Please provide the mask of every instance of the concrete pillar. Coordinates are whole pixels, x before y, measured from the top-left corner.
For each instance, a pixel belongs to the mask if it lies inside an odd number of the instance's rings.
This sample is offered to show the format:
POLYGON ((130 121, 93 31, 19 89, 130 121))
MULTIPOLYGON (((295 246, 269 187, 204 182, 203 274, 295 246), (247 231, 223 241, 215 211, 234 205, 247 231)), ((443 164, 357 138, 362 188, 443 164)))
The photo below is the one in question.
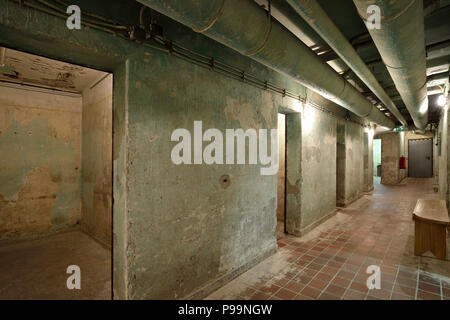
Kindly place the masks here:
POLYGON ((285 167, 285 152, 286 148, 285 143, 285 131, 286 133, 285 122, 286 116, 283 114, 278 114, 278 141, 279 163, 279 167, 277 177, 277 220, 284 222, 285 218, 285 176, 286 172, 285 167))
POLYGON ((369 128, 368 132, 364 132, 363 143, 363 148, 364 170, 364 192, 369 192, 373 190, 373 178, 374 174, 373 157, 373 130, 369 128))
POLYGON ((382 140, 382 170, 381 183, 389 185, 396 184, 400 183, 406 176, 406 169, 399 169, 399 161, 400 157, 405 155, 405 136, 404 132, 398 132, 394 133, 386 133, 379 136, 382 140))
POLYGON ((363 129, 360 124, 348 121, 340 120, 339 119, 337 127, 337 140, 336 175, 337 179, 336 184, 336 202, 337 206, 345 206, 359 198, 364 190, 364 140, 363 129))
POLYGON ((301 131, 301 113, 291 113, 286 115, 286 173, 286 204, 286 232, 290 234, 299 234, 301 223, 300 209, 301 203, 301 194, 300 190, 302 169, 301 166, 302 142, 301 131))
POLYGON ((448 158, 448 136, 449 132, 448 127, 449 126, 448 119, 448 105, 443 111, 440 121, 438 131, 438 148, 437 152, 438 154, 438 168, 439 166, 438 174, 439 194, 441 199, 445 200, 447 204, 447 209, 449 206, 449 202, 448 183, 449 185, 448 176, 448 165, 449 167, 448 158))
POLYGON ((302 113, 294 113, 286 115, 286 229, 287 233, 298 236, 302 236, 333 215, 336 211, 336 118, 326 114, 316 108, 306 104, 302 113))

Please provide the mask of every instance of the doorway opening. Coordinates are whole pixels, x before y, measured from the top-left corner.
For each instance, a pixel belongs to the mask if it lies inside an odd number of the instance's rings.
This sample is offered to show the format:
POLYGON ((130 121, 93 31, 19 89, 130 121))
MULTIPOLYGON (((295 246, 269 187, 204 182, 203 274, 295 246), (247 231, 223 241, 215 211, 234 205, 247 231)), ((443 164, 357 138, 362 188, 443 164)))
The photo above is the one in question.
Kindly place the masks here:
POLYGON ((111 299, 111 280, 112 194, 113 182, 112 175, 113 75, 108 73, 7 48, 1 48, 4 63, 0 70, 0 299, 111 299), (81 288, 77 290, 77 283, 81 283, 81 288), (76 289, 69 289, 70 283, 76 289))
POLYGON ((381 150, 382 140, 380 139, 374 139, 373 142, 373 163, 374 169, 373 167, 374 176, 380 178, 381 180, 381 170, 382 166, 381 161, 381 150))
POLYGON ((408 140, 408 176, 418 178, 431 178, 433 175, 433 141, 430 137, 430 139, 412 139, 408 140))
POLYGON ((285 236, 286 230, 286 118, 285 114, 278 113, 278 139, 279 167, 277 177, 277 224, 276 231, 277 237, 285 236))

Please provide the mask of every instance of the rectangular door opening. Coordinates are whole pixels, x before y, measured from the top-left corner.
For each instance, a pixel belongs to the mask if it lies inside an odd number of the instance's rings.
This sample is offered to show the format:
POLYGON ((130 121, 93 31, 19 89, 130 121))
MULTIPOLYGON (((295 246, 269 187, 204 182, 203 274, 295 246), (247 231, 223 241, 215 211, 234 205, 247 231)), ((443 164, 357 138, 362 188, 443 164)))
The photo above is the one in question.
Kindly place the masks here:
POLYGON ((4 48, 4 63, 0 76, 0 299, 112 299, 112 244, 112 199, 113 181, 112 176, 113 74, 11 49, 4 48), (82 285, 77 291, 77 282, 82 285))

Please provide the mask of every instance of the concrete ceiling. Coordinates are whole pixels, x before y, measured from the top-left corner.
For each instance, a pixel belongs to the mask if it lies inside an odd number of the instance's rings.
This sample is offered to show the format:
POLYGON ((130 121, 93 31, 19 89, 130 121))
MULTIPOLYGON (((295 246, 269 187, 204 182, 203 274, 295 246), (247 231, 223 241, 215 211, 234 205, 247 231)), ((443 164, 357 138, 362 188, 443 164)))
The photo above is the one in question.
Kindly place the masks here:
POLYGON ((0 82, 10 82, 37 86, 45 88, 57 89, 63 91, 78 93, 89 87, 107 74, 104 72, 67 63, 11 49, 7 49, 3 51, 4 56, 0 62, 0 82))
MULTIPOLYGON (((388 94, 393 98, 397 98, 399 94, 376 48, 367 32, 366 28, 358 14, 352 0, 319 0, 320 4, 344 35, 356 48, 358 53, 369 67, 381 85, 389 90, 388 94)), ((301 17, 283 0, 272 0, 273 16, 283 24, 300 39, 313 49, 317 54, 322 55, 323 59, 334 68, 336 72, 341 73, 374 104, 379 105, 378 99, 367 87, 328 46, 315 31, 311 29, 301 17)), ((427 46, 427 75, 448 71, 450 64, 450 20, 448 16, 450 12, 450 0, 424 0, 425 42, 427 46)), ((394 103, 409 122, 413 121, 401 99, 395 99, 394 103)), ((254 0, 259 4, 267 7, 267 0, 254 0)))

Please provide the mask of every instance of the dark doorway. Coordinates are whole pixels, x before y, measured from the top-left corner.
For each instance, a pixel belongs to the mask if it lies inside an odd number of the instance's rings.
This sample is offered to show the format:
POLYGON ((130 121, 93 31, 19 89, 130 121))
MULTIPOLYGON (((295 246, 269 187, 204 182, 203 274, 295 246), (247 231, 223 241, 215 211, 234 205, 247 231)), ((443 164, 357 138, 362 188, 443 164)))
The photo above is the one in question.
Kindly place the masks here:
POLYGON ((408 140, 408 173, 409 177, 424 178, 429 178, 433 176, 433 146, 432 139, 420 139, 416 140, 408 140))

